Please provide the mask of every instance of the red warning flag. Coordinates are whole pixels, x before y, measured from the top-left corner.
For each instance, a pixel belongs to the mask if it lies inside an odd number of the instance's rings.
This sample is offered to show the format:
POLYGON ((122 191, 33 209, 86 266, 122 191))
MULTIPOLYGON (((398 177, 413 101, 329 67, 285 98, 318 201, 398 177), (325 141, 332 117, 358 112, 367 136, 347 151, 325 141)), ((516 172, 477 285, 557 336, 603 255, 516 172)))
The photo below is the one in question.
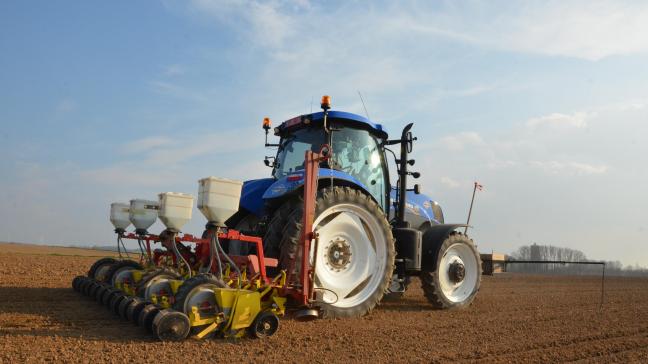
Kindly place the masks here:
POLYGON ((474 183, 475 183, 475 188, 480 191, 484 190, 483 189, 483 185, 479 184, 476 180, 474 183))

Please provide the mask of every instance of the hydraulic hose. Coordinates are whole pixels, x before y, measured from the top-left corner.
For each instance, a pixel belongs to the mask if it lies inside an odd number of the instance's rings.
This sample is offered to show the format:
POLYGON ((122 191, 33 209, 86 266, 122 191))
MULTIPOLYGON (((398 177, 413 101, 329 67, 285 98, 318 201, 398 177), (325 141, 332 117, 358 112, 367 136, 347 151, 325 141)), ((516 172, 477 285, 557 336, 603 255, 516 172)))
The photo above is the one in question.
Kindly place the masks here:
POLYGON ((219 254, 217 245, 219 245, 217 233, 219 232, 215 232, 211 240, 211 245, 210 252, 211 250, 210 265, 210 271, 211 269, 211 260, 213 257, 213 255, 215 255, 217 260, 218 268, 219 279, 223 280, 222 279, 222 262, 220 258, 220 254, 219 254))
POLYGON ((176 240, 175 240, 177 233, 173 233, 172 236, 172 245, 174 252, 174 253, 178 259, 182 260, 186 266, 188 270, 188 273, 190 279, 192 276, 191 266, 190 265, 180 253, 177 247, 176 240))
POLYGON ((217 244, 216 244, 219 250, 223 255, 232 267, 236 270, 237 274, 237 281, 238 283, 237 286, 239 290, 241 287, 241 274, 240 270, 237 265, 233 262, 229 256, 224 250, 221 245, 218 239, 218 234, 215 234, 215 240, 217 244))

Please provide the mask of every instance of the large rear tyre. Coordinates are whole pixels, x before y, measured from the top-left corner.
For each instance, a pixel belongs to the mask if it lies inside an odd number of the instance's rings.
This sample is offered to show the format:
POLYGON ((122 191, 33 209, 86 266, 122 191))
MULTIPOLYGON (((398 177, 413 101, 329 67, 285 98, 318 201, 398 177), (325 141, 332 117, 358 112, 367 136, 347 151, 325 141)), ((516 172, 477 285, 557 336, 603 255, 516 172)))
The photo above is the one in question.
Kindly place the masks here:
MULTIPOLYGON (((319 244, 317 252, 312 252, 311 261, 316 256, 314 287, 322 301, 318 305, 324 317, 328 318, 345 317, 357 317, 367 314, 380 302, 391 281, 394 265, 395 250, 391 228, 383 212, 374 200, 366 194, 348 187, 334 187, 320 190, 316 201, 314 229, 319 235, 319 244)), ((303 210, 303 205, 296 204, 279 239, 271 240, 265 243, 280 247, 279 265, 283 269, 288 269, 291 259, 295 258, 298 272, 301 253, 300 238, 303 210)))
POLYGON ((435 271, 423 270, 420 275, 422 287, 425 296, 435 309, 455 309, 467 307, 472 303, 480 287, 482 271, 480 256, 472 240, 465 235, 453 231, 440 245, 436 256, 435 271))

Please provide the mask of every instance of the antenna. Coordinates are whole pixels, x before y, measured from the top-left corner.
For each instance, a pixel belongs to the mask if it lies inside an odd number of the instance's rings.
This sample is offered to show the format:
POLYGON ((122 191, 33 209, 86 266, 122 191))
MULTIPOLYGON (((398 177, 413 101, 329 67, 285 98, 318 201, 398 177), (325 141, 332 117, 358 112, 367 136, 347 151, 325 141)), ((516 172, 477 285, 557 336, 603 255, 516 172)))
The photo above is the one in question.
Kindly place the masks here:
POLYGON ((313 96, 311 96, 310 111, 311 115, 313 111, 313 96))
POLYGON ((360 91, 358 89, 358 93, 360 98, 368 120, 369 119, 370 119, 366 106, 360 91))

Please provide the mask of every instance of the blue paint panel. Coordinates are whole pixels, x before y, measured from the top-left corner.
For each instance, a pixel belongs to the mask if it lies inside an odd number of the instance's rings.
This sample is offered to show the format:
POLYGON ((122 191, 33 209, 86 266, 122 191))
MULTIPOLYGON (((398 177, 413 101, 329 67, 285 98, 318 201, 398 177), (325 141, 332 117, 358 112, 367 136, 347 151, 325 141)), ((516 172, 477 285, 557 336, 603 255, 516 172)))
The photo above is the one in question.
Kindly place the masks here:
MULTIPOLYGON (((432 208, 433 199, 427 195, 421 194, 416 194, 412 191, 407 191, 406 196, 406 220, 409 220, 407 215, 417 215, 425 220, 429 221, 434 224, 439 224, 440 222, 435 219, 434 212, 432 208)), ((397 192, 395 187, 391 189, 390 197, 391 201, 395 201, 397 192)))
MULTIPOLYGON (((301 187, 304 183, 304 171, 298 171, 288 176, 278 180, 270 186, 263 195, 263 199, 271 199, 280 197, 301 187), (299 176, 299 180, 291 181, 287 179, 293 176, 299 176)), ((366 191, 369 191, 364 184, 349 174, 344 172, 320 167, 318 175, 320 179, 334 177, 332 178, 348 181, 356 185, 366 191)))
POLYGON ((263 195, 269 187, 275 180, 272 178, 264 178, 266 179, 261 179, 245 181, 242 190, 240 201, 240 207, 243 208, 259 217, 263 216, 264 210, 264 204, 263 195))

